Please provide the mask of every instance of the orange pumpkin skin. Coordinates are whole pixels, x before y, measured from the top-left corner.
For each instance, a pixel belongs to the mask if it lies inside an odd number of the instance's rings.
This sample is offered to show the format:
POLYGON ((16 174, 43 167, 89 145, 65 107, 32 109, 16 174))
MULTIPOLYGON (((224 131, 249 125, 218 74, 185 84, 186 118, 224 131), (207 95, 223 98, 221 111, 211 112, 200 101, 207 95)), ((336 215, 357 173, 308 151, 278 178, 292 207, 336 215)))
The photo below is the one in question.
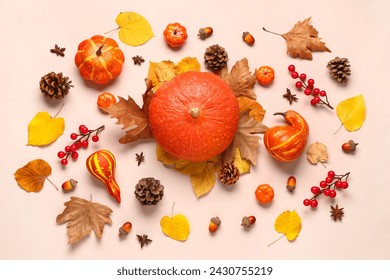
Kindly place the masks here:
POLYGON ((160 86, 151 100, 149 108, 149 121, 152 133, 159 145, 168 153, 178 158, 196 162, 199 161, 207 160, 224 151, 232 141, 238 126, 239 118, 239 108, 237 99, 231 89, 224 81, 214 74, 205 72, 195 72, 189 71, 178 75, 169 81, 160 86))
POLYGON ((303 152, 306 146, 309 134, 309 128, 307 123, 305 119, 299 114, 292 110, 290 110, 285 113, 276 113, 273 115, 283 115, 288 125, 280 126, 275 126, 270 128, 265 132, 264 137, 264 143, 267 150, 271 155, 275 159, 282 162, 287 162, 292 161, 298 158, 303 152))
POLYGON ((125 60, 124 55, 115 40, 105 37, 99 35, 95 35, 89 39, 83 41, 79 44, 75 59, 75 63, 83 79, 92 81, 98 84, 105 84, 119 76, 122 70, 122 66, 125 60))

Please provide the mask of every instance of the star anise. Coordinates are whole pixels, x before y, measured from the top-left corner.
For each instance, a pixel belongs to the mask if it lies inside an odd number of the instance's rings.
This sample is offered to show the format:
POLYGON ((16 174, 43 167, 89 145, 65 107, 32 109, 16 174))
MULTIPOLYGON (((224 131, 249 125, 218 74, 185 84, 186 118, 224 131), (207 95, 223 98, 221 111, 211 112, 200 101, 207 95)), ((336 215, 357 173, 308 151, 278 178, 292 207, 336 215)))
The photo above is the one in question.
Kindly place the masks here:
POLYGON ((331 206, 330 205, 331 209, 331 212, 330 210, 331 216, 329 217, 333 218, 334 221, 340 220, 341 221, 344 214, 343 209, 345 208, 339 208, 338 204, 337 203, 335 207, 331 206))
POLYGON ((52 50, 51 48, 50 51, 51 53, 55 53, 58 57, 58 55, 63 57, 65 56, 64 51, 65 53, 66 48, 63 48, 59 47, 56 43, 55 46, 52 50))
POLYGON ((150 241, 151 242, 153 241, 147 237, 149 236, 144 234, 142 235, 138 235, 137 233, 136 237, 137 236, 139 243, 140 241, 141 247, 142 249, 144 245, 149 245, 150 241))
POLYGON ((136 152, 136 160, 138 163, 138 167, 143 161, 144 163, 145 157, 143 153, 142 151, 140 154, 137 154, 136 152))
POLYGON ((286 88, 287 93, 286 93, 282 96, 287 99, 289 101, 290 105, 295 101, 296 103, 298 100, 298 99, 295 94, 292 94, 290 90, 291 89, 286 88))
POLYGON ((140 64, 146 61, 142 58, 143 57, 138 55, 133 57, 132 58, 134 62, 134 65, 142 65, 140 64))

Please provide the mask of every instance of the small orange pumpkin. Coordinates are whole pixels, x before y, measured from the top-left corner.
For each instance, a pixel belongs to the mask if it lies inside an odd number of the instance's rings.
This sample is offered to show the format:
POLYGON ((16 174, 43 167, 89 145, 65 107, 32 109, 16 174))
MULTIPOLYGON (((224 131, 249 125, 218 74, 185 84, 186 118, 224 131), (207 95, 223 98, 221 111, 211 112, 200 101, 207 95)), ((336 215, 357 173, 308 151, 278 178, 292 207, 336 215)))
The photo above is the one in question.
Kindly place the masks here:
POLYGON ((153 96, 150 103, 149 110, 149 121, 152 133, 154 137, 161 147, 170 154, 178 158, 193 161, 200 161, 209 159, 225 150, 232 141, 238 126, 239 116, 239 108, 237 99, 228 85, 220 78, 214 74, 206 72, 197 72, 189 71, 178 75, 169 81, 161 85, 153 96))
POLYGON ((111 105, 116 103, 116 98, 112 93, 108 92, 104 92, 100 94, 99 93, 97 100, 97 105, 100 109, 104 109, 109 107, 111 105))
POLYGON ((290 110, 284 113, 276 113, 273 115, 282 115, 285 119, 288 125, 275 126, 270 128, 265 132, 264 137, 264 143, 267 150, 271 155, 271 156, 279 161, 283 162, 287 162, 292 161, 296 159, 301 155, 304 150, 306 146, 309 134, 309 128, 307 123, 305 119, 299 114, 292 110, 290 110))
POLYGON ((178 48, 182 46, 184 44, 188 37, 187 31, 185 27, 178 23, 171 23, 169 24, 168 24, 163 33, 164 38, 167 44, 172 48, 178 48))
POLYGON ((125 58, 123 53, 114 39, 104 37, 99 35, 95 35, 89 39, 83 41, 79 44, 75 59, 75 63, 78 68, 83 79, 92 81, 98 84, 105 84, 116 78, 120 75, 125 58))

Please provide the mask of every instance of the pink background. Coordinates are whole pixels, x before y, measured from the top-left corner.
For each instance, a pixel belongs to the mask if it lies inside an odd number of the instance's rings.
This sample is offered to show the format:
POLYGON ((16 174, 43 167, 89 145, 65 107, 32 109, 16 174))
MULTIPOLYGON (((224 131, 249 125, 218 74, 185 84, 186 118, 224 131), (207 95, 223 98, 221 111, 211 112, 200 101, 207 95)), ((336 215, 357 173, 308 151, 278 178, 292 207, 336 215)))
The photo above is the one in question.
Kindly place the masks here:
POLYGON ((389 30, 388 1, 300 1, 233 1, 56 1, 0 1, 0 26, 2 35, 0 76, 2 88, 1 128, 2 166, 0 170, 0 259, 390 259, 389 173, 386 169, 389 141, 388 79, 389 74, 388 51, 390 36, 389 30), (252 71, 264 64, 275 68, 276 79, 270 87, 255 86, 258 100, 267 111, 264 122, 268 127, 281 123, 272 113, 292 109, 300 112, 307 120, 311 129, 309 143, 322 142, 329 148, 329 161, 326 169, 320 164, 313 166, 303 157, 292 163, 282 164, 271 159, 260 141, 260 156, 256 166, 233 187, 227 188, 218 183, 207 196, 196 200, 189 178, 163 166, 155 157, 155 142, 151 141, 129 145, 118 144, 118 139, 124 134, 117 122, 97 109, 96 100, 98 94, 106 90, 123 97, 131 96, 140 104, 149 61, 171 60, 176 63, 185 56, 196 57, 203 65, 203 53, 208 46, 218 43, 227 49, 230 69, 237 60, 247 57, 252 71), (126 57, 122 75, 107 87, 93 87, 82 80, 73 61, 79 42, 96 34, 102 34, 116 27, 115 18, 120 11, 133 11, 147 17, 156 36, 143 46, 133 47, 122 44, 116 30, 106 35, 117 40, 126 57), (340 124, 335 112, 324 108, 312 108, 307 97, 295 90, 287 69, 288 64, 295 64, 299 72, 304 72, 329 94, 330 102, 335 106, 344 99, 363 93, 366 103, 367 117, 362 129, 348 133, 344 128, 334 134, 340 124), (105 204, 113 210, 111 226, 105 225, 102 240, 98 240, 93 233, 74 247, 67 244, 66 225, 56 225, 56 216, 64 210, 63 204, 73 196, 89 199, 91 194, 94 202, 105 204), (262 31, 263 26, 276 32, 285 33, 297 22, 310 16, 321 37, 333 53, 314 53, 312 61, 290 58, 286 53, 286 44, 283 38, 262 31), (59 186, 71 177, 80 182, 75 191, 67 194, 55 190, 47 181, 41 193, 28 193, 18 187, 13 175, 16 170, 35 158, 45 159, 53 168, 51 179, 59 186), (122 191, 122 203, 118 206, 102 185, 93 179, 85 168, 85 158, 99 148, 108 148, 117 158, 117 179, 122 191), (66 121, 65 134, 51 145, 43 148, 27 146, 27 125, 37 112, 46 111, 55 116, 62 103, 66 103, 60 114, 66 121), (55 154, 71 141, 69 136, 81 123, 93 129, 103 124, 107 127, 101 134, 101 141, 80 152, 80 158, 63 169, 55 154), (330 169, 340 173, 351 172, 349 189, 339 193, 334 202, 322 197, 315 212, 303 206, 302 200, 310 196, 310 187, 319 183, 330 169), (38 85, 41 77, 51 71, 62 72, 72 80, 74 87, 62 102, 49 102, 41 96, 38 85), (155 207, 141 207, 132 194, 138 179, 150 176, 160 179, 166 190, 162 203, 155 207), (161 233, 159 222, 163 215, 170 215, 173 202, 175 206, 174 212, 186 215, 191 225, 191 233, 187 242, 176 242, 161 233), (266 246, 280 236, 274 229, 274 221, 282 211, 295 209, 302 218, 302 231, 294 243, 282 239, 270 247, 266 246), (184 47, 176 52, 167 47, 162 38, 163 29, 169 22, 179 22, 188 28, 189 38, 184 47), (341 87, 329 77, 326 67, 327 62, 337 56, 350 58, 352 76, 347 86, 341 87), (275 200, 267 207, 261 207, 254 198, 254 190, 261 183, 268 183, 275 188, 275 200), (330 206, 337 203, 346 210, 343 221, 335 223, 329 217, 330 206), (346 155, 339 147, 351 138, 360 143, 355 155, 346 155), (239 224, 244 215, 255 215, 258 221, 251 230, 245 232, 239 224), (220 216, 223 225, 213 237, 207 230, 211 216, 220 216), (134 227, 126 240, 118 240, 118 229, 128 219, 134 227), (198 28, 207 26, 215 28, 213 36, 203 41, 197 38, 198 28), (299 182, 293 195, 285 190, 286 178, 294 174, 299 182), (135 235, 146 233, 154 242, 141 250, 135 235), (253 47, 248 46, 240 39, 243 31, 250 31, 257 40, 253 47), (299 98, 291 107, 282 96, 288 86, 299 98), (58 57, 49 51, 56 44, 66 48, 65 57, 58 57), (134 155, 143 151, 146 156, 146 162, 138 167, 134 155), (131 56, 142 55, 147 61, 140 66, 134 65, 131 56))

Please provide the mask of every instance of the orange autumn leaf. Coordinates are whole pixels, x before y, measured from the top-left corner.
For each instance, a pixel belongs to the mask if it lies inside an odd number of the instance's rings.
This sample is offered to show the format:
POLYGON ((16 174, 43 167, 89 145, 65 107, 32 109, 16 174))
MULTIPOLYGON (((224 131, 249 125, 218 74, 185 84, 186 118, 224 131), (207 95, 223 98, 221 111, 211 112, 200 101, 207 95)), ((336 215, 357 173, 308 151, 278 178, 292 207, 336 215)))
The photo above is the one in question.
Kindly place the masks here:
POLYGON ((265 113, 265 111, 261 105, 255 100, 247 97, 241 96, 237 98, 239 99, 238 100, 240 112, 243 112, 249 110, 249 115, 254 119, 259 122, 263 120, 265 113))
POLYGON ((51 174, 52 170, 51 166, 44 160, 40 159, 35 160, 31 161, 21 168, 16 171, 14 175, 15 179, 20 187, 28 192, 39 192, 43 187, 45 181, 50 174, 51 174))

